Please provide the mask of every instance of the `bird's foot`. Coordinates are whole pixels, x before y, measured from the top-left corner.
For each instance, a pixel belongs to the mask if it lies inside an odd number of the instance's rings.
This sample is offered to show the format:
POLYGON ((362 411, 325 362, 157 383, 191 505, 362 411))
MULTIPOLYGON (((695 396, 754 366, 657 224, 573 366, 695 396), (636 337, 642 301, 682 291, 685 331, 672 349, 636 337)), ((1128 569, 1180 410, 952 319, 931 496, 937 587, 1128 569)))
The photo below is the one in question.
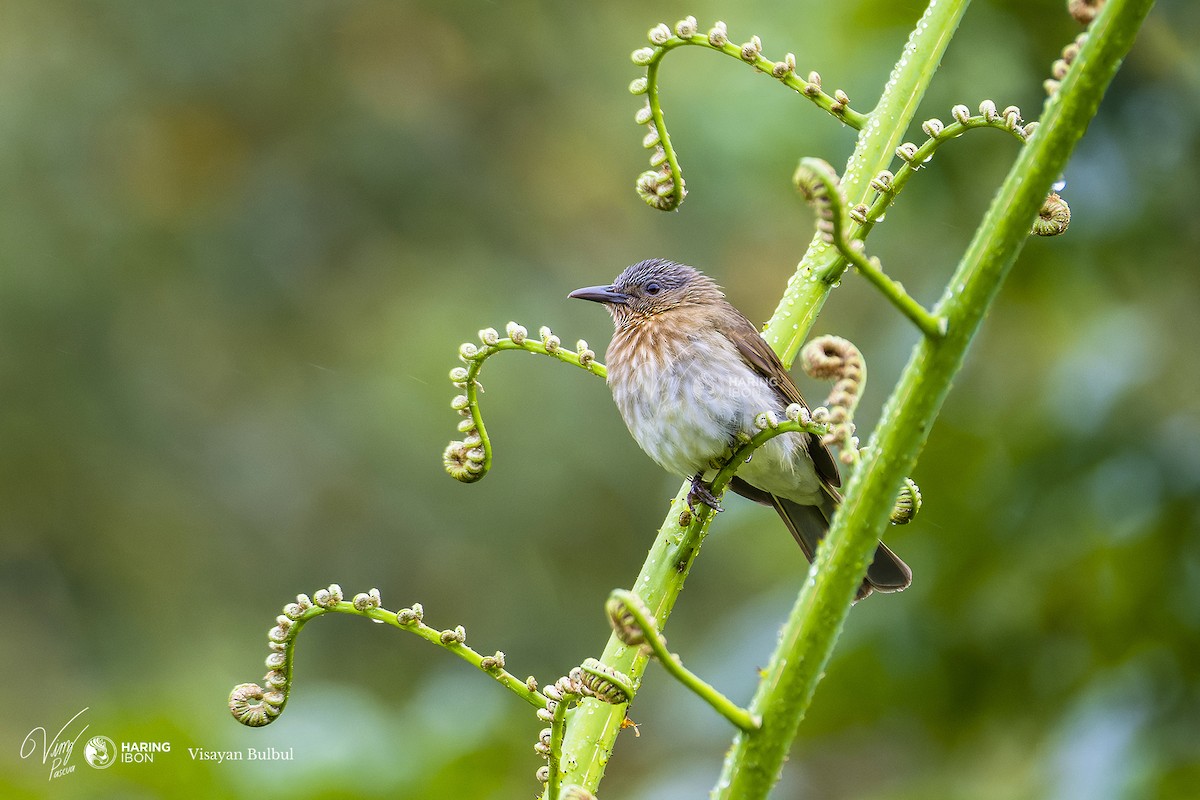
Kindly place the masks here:
POLYGON ((713 493, 709 484, 705 483, 700 475, 696 475, 691 480, 691 488, 687 496, 687 503, 689 508, 694 514, 698 513, 700 504, 706 505, 715 512, 723 511, 718 498, 713 493))

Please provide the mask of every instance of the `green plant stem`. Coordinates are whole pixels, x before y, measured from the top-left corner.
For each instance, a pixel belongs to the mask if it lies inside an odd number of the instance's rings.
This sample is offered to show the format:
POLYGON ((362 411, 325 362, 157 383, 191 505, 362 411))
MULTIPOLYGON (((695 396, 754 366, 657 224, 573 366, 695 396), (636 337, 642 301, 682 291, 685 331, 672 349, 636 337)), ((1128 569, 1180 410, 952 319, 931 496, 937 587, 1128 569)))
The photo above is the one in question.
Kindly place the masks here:
POLYGON ((938 337, 945 334, 947 323, 946 318, 932 314, 906 292, 901 285, 885 273, 875 260, 869 258, 860 250, 852 246, 854 242, 842 242, 843 246, 839 246, 839 252, 872 284, 927 337, 938 337))
POLYGON ((548 798, 555 800, 559 796, 562 784, 562 746, 566 725, 568 708, 569 704, 578 698, 574 695, 565 695, 557 701, 551 719, 551 732, 550 751, 548 757, 548 777, 545 794, 548 798))
MULTIPOLYGON (((911 122, 931 80, 970 0, 932 0, 912 32, 875 108, 868 116, 869 120, 860 132, 856 147, 841 178, 842 193, 850 207, 865 202, 870 192, 870 180, 889 165, 911 122)), ((826 243, 817 235, 813 240, 789 282, 782 298, 763 335, 789 367, 806 338, 830 290, 845 270, 847 262, 833 246, 826 243)))
MULTIPOLYGON (((773 77, 775 63, 760 54, 752 61, 747 61, 743 56, 741 46, 729 41, 719 46, 712 44, 705 33, 698 33, 685 40, 675 36, 659 47, 650 65, 650 86, 657 86, 657 68, 666 52, 683 45, 693 45, 724 54, 736 60, 749 64, 760 72, 773 77)), ((824 92, 818 84, 812 84, 792 72, 788 72, 776 80, 805 97, 823 110, 857 130, 862 129, 870 117, 838 102, 834 97, 824 92)), ((664 131, 660 118, 656 118, 661 135, 664 131)))
POLYGON ((384 608, 376 608, 369 610, 360 610, 355 608, 353 603, 343 601, 328 609, 311 609, 306 613, 310 614, 315 610, 324 613, 333 612, 358 616, 368 616, 372 619, 415 634, 423 639, 451 652, 500 684, 530 705, 540 709, 546 707, 546 698, 526 685, 526 682, 502 668, 484 669, 484 656, 463 643, 445 644, 442 639, 442 632, 418 620, 408 625, 403 625, 396 618, 396 613, 384 608))
POLYGON ((667 50, 660 50, 647 67, 647 99, 651 112, 653 125, 666 156, 666 163, 678 193, 678 198, 674 205, 676 209, 683 198, 685 183, 676 151, 672 144, 659 97, 659 86, 658 75, 662 62, 662 56, 667 50))
POLYGON ((882 218, 887 209, 907 183, 926 163, 940 146, 946 142, 961 137, 967 130, 982 129, 990 129, 1003 131, 1024 143, 1026 138, 1024 133, 1009 127, 1002 116, 990 121, 982 115, 976 115, 961 121, 956 120, 948 125, 935 137, 930 137, 918 147, 911 159, 905 159, 905 163, 897 169, 888 191, 879 193, 865 214, 867 221, 856 226, 855 230, 850 234, 850 238, 862 240, 882 218))
POLYGON ((1055 177, 1061 172, 1074 146, 1085 129, 1154 0, 1109 0, 1061 87, 1043 112, 1040 128, 1020 154, 979 227, 937 310, 951 321, 947 335, 940 339, 922 338, 885 408, 869 449, 847 485, 844 500, 810 574, 813 578, 799 595, 750 710, 762 714, 764 725, 759 731, 738 733, 713 797, 722 800, 764 798, 777 779, 798 726, 827 663, 878 538, 885 527, 889 508, 906 474, 913 466, 974 334, 1027 237, 1030 224, 1055 177))
POLYGON ((634 599, 632 593, 622 590, 615 590, 611 596, 624 602, 628 613, 633 615, 642 631, 645 641, 666 671, 741 730, 752 730, 761 725, 761 720, 753 716, 745 709, 738 706, 701 678, 683 666, 676 656, 668 651, 664 640, 654 625, 641 611, 639 601, 634 599))

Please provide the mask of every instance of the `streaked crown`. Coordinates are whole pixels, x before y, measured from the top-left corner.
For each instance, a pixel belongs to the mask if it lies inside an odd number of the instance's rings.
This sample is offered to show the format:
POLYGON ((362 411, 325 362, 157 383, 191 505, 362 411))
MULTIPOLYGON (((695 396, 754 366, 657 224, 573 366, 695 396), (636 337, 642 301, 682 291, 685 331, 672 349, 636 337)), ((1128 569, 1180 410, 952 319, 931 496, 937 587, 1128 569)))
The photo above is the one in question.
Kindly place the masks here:
POLYGON ((690 266, 665 259, 656 258, 642 261, 627 267, 610 286, 614 299, 621 298, 623 302, 610 302, 606 304, 618 324, 633 322, 684 306, 706 305, 720 302, 725 298, 719 287, 712 279, 690 266))

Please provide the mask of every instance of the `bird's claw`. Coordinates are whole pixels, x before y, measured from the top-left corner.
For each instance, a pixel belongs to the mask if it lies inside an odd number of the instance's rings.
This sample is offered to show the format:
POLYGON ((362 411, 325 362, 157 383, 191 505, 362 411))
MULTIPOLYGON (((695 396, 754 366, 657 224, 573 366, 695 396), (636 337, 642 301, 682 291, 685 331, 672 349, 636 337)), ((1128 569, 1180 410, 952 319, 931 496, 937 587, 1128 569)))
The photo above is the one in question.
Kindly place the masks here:
POLYGON ((691 479, 691 488, 687 496, 687 505, 694 515, 699 511, 698 506, 702 504, 709 507, 715 512, 723 511, 718 498, 713 493, 710 486, 703 481, 699 475, 691 479))

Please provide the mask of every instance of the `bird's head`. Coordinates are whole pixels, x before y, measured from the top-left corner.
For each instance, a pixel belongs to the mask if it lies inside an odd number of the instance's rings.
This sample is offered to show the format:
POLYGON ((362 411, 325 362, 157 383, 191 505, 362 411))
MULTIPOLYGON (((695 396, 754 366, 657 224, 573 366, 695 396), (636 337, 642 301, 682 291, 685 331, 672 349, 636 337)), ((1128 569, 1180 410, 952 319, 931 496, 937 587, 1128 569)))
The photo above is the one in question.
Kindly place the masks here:
POLYGON ((713 280, 692 267, 663 259, 650 259, 632 265, 624 270, 612 284, 580 288, 570 293, 568 297, 599 302, 607 308, 618 327, 635 324, 667 312, 720 303, 725 297, 713 280))

